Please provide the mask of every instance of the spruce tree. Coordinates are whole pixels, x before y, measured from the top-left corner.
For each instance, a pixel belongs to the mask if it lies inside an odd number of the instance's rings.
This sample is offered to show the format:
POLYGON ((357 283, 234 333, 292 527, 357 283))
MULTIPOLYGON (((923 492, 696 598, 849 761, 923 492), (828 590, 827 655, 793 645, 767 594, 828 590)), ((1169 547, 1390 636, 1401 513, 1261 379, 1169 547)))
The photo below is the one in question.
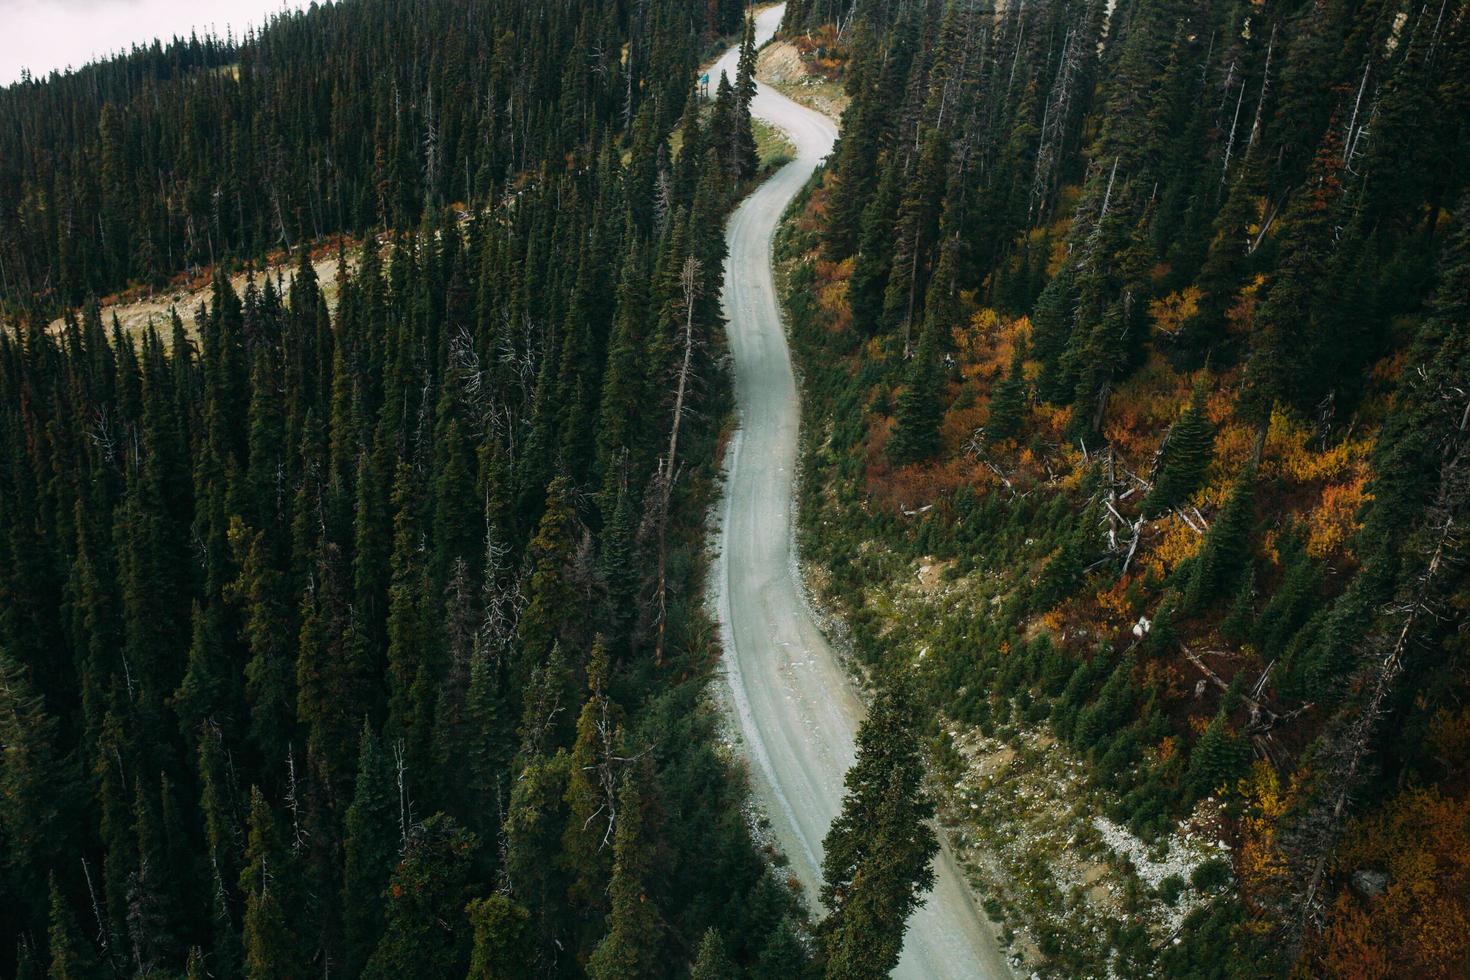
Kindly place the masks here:
POLYGON ((908 919, 936 879, 930 863, 938 851, 938 840, 930 823, 936 810, 923 785, 923 767, 913 710, 905 694, 892 688, 882 688, 874 700, 857 734, 857 759, 844 778, 847 792, 841 811, 824 840, 822 903, 829 911, 819 930, 827 956, 827 976, 833 978, 886 977, 898 963, 908 919))
POLYGON ((940 450, 940 426, 944 413, 942 368, 940 364, 934 328, 925 330, 911 361, 903 389, 897 399, 894 430, 888 448, 888 456, 893 463, 900 466, 930 461, 940 450))
POLYGON ((1163 448, 1154 485, 1141 506, 1145 515, 1159 514, 1187 501, 1202 482, 1213 455, 1213 427, 1206 412, 1205 397, 1205 382, 1201 380, 1195 384, 1189 405, 1168 432, 1163 448))
POLYGON ((1190 753, 1189 766, 1184 782, 1192 799, 1198 799, 1221 790, 1228 791, 1243 771, 1250 756, 1249 746, 1231 730, 1223 709, 1211 722, 1190 753))
POLYGON ((572 500, 572 486, 566 478, 556 478, 548 488, 545 510, 527 552, 531 570, 527 591, 527 605, 519 620, 517 630, 519 661, 515 667, 523 683, 534 667, 545 663, 553 646, 560 640, 576 640, 579 630, 581 600, 576 591, 572 575, 574 552, 581 529, 572 500))
POLYGON ((1055 404, 1064 402, 1070 398, 1075 384, 1064 362, 1064 355, 1072 335, 1077 298, 1075 269, 1072 263, 1067 263, 1050 279, 1037 300, 1031 317, 1033 357, 1041 363, 1036 388, 1041 399, 1055 404))
POLYGON ((296 867, 273 812, 258 788, 252 786, 250 806, 249 835, 239 886, 244 896, 244 975, 251 980, 268 980, 291 975, 298 969, 305 953, 300 931, 307 924, 300 919, 301 911, 293 895, 296 867))
POLYGON ((612 868, 614 816, 617 812, 615 769, 622 711, 607 694, 609 664, 606 649, 600 639, 595 644, 587 666, 588 696, 578 718, 575 741, 571 750, 568 784, 565 797, 569 815, 561 851, 573 877, 571 896, 573 905, 584 910, 601 908, 612 868))
POLYGON ((654 973, 661 958, 661 925, 657 909, 650 899, 649 888, 653 871, 651 849, 643 824, 644 795, 633 774, 626 774, 619 790, 619 808, 615 833, 613 874, 609 894, 612 909, 607 918, 607 931, 588 960, 587 973, 590 980, 620 980, 625 977, 644 976, 654 973))
POLYGON ((50 957, 49 980, 95 980, 103 975, 101 965, 90 942, 81 934, 71 910, 62 895, 53 876, 50 882, 50 922, 49 937, 50 957))
POLYGON ((1232 588, 1248 566, 1251 553, 1251 535, 1254 525, 1254 500, 1255 466, 1248 466, 1237 479, 1221 511, 1208 531, 1202 548, 1193 560, 1192 569, 1185 592, 1184 609, 1193 612, 1200 611, 1217 601, 1227 589, 1232 588))
MULTIPOLYGON (((4 753, 0 774, 0 826, 6 842, 4 856, 8 874, 22 895, 44 895, 47 869, 60 866, 74 814, 74 790, 65 760, 57 756, 60 727, 33 689, 24 669, 0 649, 0 744, 4 753)), ((26 911, 44 917, 44 905, 26 911)))
POLYGON ((726 951, 725 944, 718 928, 710 927, 705 933, 700 942, 697 955, 690 972, 690 980, 734 980, 738 975, 738 970, 726 951))
POLYGON ((471 936, 465 912, 471 886, 470 857, 477 843, 473 835, 444 814, 437 814, 412 829, 401 861, 393 872, 385 895, 386 921, 380 940, 361 974, 367 980, 395 980, 399 978, 420 978, 424 980, 463 975, 468 968, 471 936))
POLYGON ((758 166, 758 153, 752 127, 751 104, 756 94, 757 84, 755 77, 756 63, 756 52, 754 42, 754 18, 748 15, 745 20, 734 87, 735 100, 734 127, 731 136, 733 144, 731 154, 737 176, 747 180, 755 176, 758 166))
POLYGON ((783 919, 762 947, 756 961, 749 974, 753 980, 783 980, 804 975, 807 968, 807 955, 788 921, 783 919))
POLYGON ((515 980, 530 973, 533 960, 529 942, 529 912, 502 893, 471 901, 466 910, 474 934, 467 980, 515 980))
POLYGON ((372 953, 383 930, 383 893, 402 845, 401 814, 398 791, 394 785, 390 762, 370 728, 364 725, 361 739, 354 797, 346 812, 344 841, 345 861, 342 902, 344 913, 344 965, 350 976, 358 974, 372 953))
POLYGON ((1026 388, 1023 365, 1024 361, 1024 346, 1018 340, 1006 377, 995 386, 991 399, 989 416, 985 428, 985 441, 991 446, 1015 438, 1020 430, 1025 410, 1026 388))

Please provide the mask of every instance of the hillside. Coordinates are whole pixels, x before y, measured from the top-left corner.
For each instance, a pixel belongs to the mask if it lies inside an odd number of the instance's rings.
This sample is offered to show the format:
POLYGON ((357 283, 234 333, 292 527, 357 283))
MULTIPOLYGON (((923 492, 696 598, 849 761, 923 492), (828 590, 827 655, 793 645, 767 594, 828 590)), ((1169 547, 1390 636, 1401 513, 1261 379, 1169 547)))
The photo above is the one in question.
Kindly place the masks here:
POLYGON ((741 763, 724 747, 707 687, 720 652, 704 610, 704 518, 713 498, 730 407, 720 312, 726 215, 782 148, 769 133, 758 144, 747 98, 726 85, 704 106, 694 92, 697 64, 741 29, 739 4, 488 5, 460 0, 352 0, 281 18, 238 45, 207 38, 0 90, 0 910, 0 975, 24 977, 464 977, 799 976, 813 968, 807 913, 752 837, 741 763))
POLYGON ((790 4, 785 25, 814 72, 842 81, 850 98, 834 158, 790 215, 779 244, 792 337, 806 378, 803 557, 814 591, 849 626, 853 658, 875 683, 917 686, 927 709, 934 783, 975 882, 1033 970, 1055 976, 1459 975, 1465 967, 1467 774, 1464 538, 1470 249, 1464 161, 1470 158, 1470 14, 1463 3, 1423 9, 1388 3, 1142 3, 1008 5, 999 14, 952 4, 790 4))

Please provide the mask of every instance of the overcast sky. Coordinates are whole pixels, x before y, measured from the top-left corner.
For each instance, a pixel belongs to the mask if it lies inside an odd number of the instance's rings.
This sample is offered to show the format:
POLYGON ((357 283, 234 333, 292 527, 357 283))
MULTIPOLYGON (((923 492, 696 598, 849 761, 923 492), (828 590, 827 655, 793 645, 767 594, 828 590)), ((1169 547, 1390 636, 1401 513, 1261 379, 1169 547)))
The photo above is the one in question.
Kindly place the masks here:
POLYGON ((158 37, 187 36, 192 28, 211 29, 222 35, 229 26, 238 37, 248 25, 259 26, 272 12, 308 6, 311 0, 0 0, 0 86, 19 79, 22 68, 29 68, 36 77, 67 66, 78 67, 94 59, 158 37))

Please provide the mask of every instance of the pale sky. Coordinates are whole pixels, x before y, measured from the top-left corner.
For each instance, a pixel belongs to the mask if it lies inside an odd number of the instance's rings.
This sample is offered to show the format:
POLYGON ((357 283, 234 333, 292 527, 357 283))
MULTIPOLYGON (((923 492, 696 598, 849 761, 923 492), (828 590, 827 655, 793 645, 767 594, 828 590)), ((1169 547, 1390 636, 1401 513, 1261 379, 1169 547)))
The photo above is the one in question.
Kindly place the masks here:
POLYGON ((22 68, 29 68, 36 77, 43 77, 53 69, 76 68, 90 61, 159 37, 166 41, 175 34, 186 38, 192 29, 211 29, 222 36, 228 26, 239 37, 247 26, 260 26, 271 13, 308 6, 311 0, 0 0, 0 86, 19 80, 22 68))

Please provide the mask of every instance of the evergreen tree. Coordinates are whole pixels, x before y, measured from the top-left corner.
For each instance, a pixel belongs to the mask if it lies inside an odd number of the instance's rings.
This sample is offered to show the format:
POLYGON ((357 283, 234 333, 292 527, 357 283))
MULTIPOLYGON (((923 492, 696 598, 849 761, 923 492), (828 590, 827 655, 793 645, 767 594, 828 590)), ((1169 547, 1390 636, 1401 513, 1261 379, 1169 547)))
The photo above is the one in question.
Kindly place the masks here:
POLYGON ((847 792, 842 809, 824 841, 822 902, 829 912, 821 927, 829 977, 885 977, 897 965, 908 918, 935 881, 931 862, 939 846, 930 822, 936 811, 923 786, 923 765, 913 725, 913 712, 904 694, 885 687, 877 695, 858 733, 857 758, 845 777, 847 792))
POLYGON ((389 760, 371 730, 365 724, 361 739, 354 798, 346 813, 344 842, 345 848, 345 872, 343 878, 344 940, 344 965, 351 976, 359 973, 372 953, 384 928, 382 896, 402 845, 401 812, 389 760))
MULTIPOLYGON (((0 649, 0 744, 5 755, 0 771, 0 827, 5 835, 5 864, 19 895, 36 895, 36 889, 44 890, 46 869, 60 866, 73 814, 72 792, 65 762, 57 754, 59 727, 31 686, 24 669, 0 649)), ((44 907, 28 909, 28 913, 44 915, 44 907)))
POLYGON ((897 466, 925 462, 933 458, 940 449, 940 425, 944 416, 943 380, 934 328, 925 330, 910 365, 904 387, 897 399, 894 430, 888 449, 889 457, 897 466))
POLYGON ((750 973, 754 980, 778 980, 805 975, 806 958, 799 940, 788 922, 783 919, 763 946, 756 963, 750 973))
POLYGON ((592 954, 587 965, 588 977, 599 980, 648 975, 656 971, 661 951, 661 928, 656 908, 650 901, 649 885, 652 874, 651 848, 644 835, 644 797, 634 775, 624 775, 619 792, 619 809, 615 833, 613 874, 610 889, 611 910, 607 918, 607 932, 592 954))
POLYGON ((546 505, 536 533, 529 545, 528 554, 531 570, 527 591, 527 605, 518 622, 517 631, 520 661, 517 666, 521 679, 529 677, 531 669, 546 662, 552 648, 559 640, 576 641, 580 632, 577 611, 582 605, 573 581, 574 552, 581 529, 571 499, 571 483, 564 478, 556 478, 547 489, 546 505))
POLYGON ((252 787, 250 806, 249 839, 239 885, 244 897, 244 975, 255 980, 293 975, 304 960, 304 946, 298 931, 306 924, 299 919, 301 911, 292 895, 293 861, 271 808, 257 788, 252 787))
POLYGON ((718 929, 711 926, 703 936, 699 945, 697 956, 690 972, 691 980, 733 980, 738 974, 737 968, 727 954, 723 940, 718 929))
POLYGON ((92 980, 103 975, 96 953, 87 939, 80 933, 74 918, 53 877, 50 883, 51 918, 49 936, 50 957, 49 980, 92 980))
POLYGON ((393 872, 386 894, 386 927, 362 974, 366 978, 435 978, 465 974, 469 962, 470 932, 464 911, 470 891, 470 856, 476 844, 474 836, 443 814, 437 814, 412 829, 402 859, 393 872))
POLYGON ((499 894, 471 901, 467 907, 467 914, 473 930, 473 944, 468 975, 469 980, 509 980, 526 975, 530 971, 532 959, 528 948, 529 912, 506 896, 499 894))
POLYGON ((1019 433, 1025 411, 1026 385, 1023 366, 1024 358, 1024 347, 1018 341, 1006 376, 994 389, 991 400, 989 417, 986 424, 985 437, 988 444, 992 445, 1012 439, 1019 433))
POLYGON ((756 52, 754 42, 754 20, 752 16, 746 16, 737 65, 737 72, 734 87, 735 102, 734 125, 731 137, 733 142, 731 155, 738 178, 747 180, 755 176, 759 163, 756 143, 753 133, 750 108, 758 87, 755 78, 756 64, 756 52))
POLYGON ((1162 449, 1154 485, 1141 506, 1145 514, 1158 514, 1186 501, 1200 485, 1213 456, 1213 428, 1207 416, 1205 403, 1206 393, 1204 381, 1195 384, 1190 404, 1168 432, 1162 449))
POLYGON ((1184 609, 1199 611, 1217 600, 1225 589, 1232 588, 1248 566, 1251 553, 1250 537, 1254 526, 1254 500, 1255 466, 1248 466, 1237 479, 1221 511, 1208 531, 1204 544, 1194 560, 1185 594, 1184 609))
POLYGON ((614 768, 617 764, 616 745, 621 735, 620 724, 621 709, 610 699, 607 690, 609 664, 605 647, 600 640, 594 646, 587 668, 589 694, 577 720, 576 739, 571 750, 568 783, 565 798, 570 813, 561 851, 573 877, 571 900, 575 908, 596 909, 602 906, 612 868, 613 833, 618 805, 614 768))
POLYGON ((1231 730, 1223 709, 1211 722, 1192 750, 1185 782, 1191 797, 1197 799, 1223 789, 1228 790, 1241 775, 1249 758, 1249 748, 1242 739, 1231 730))

